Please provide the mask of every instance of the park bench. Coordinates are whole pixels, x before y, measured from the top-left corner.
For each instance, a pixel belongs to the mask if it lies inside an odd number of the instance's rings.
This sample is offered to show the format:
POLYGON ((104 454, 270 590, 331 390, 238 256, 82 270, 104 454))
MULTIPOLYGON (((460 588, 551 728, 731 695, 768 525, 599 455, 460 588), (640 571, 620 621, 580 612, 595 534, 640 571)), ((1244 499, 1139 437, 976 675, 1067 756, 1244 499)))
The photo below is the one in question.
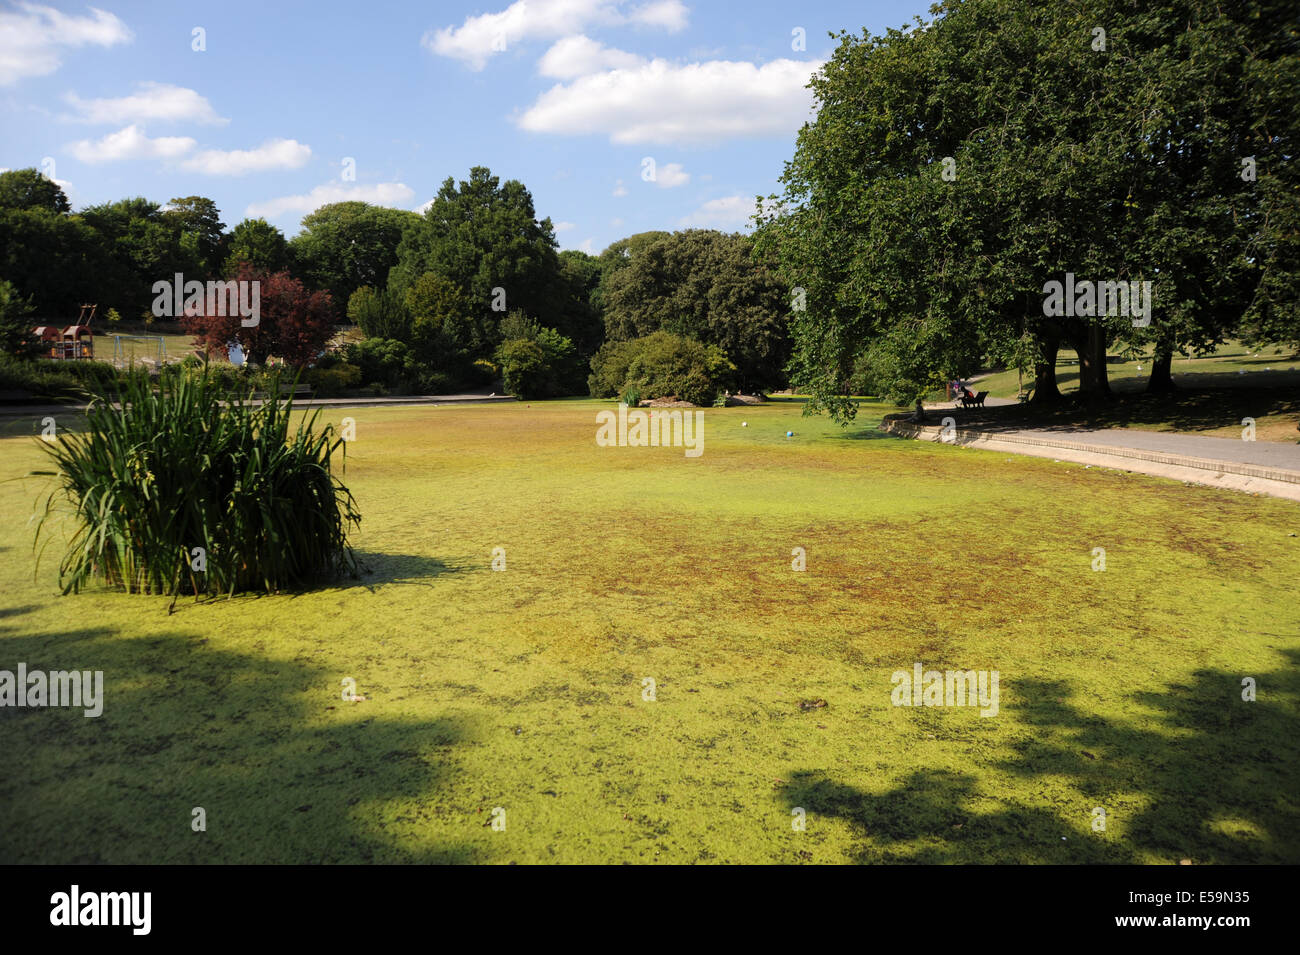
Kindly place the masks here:
POLYGON ((962 406, 965 408, 976 407, 984 407, 984 403, 989 391, 981 391, 972 396, 963 396, 961 399, 962 406))

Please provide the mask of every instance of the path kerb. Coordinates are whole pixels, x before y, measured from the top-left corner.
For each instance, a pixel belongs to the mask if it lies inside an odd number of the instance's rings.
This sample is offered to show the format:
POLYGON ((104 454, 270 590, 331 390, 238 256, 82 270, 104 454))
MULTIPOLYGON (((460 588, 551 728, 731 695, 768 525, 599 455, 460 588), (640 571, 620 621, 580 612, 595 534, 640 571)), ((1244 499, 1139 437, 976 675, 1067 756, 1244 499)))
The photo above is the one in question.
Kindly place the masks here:
POLYGON ((896 436, 984 450, 1014 453, 1121 469, 1203 485, 1300 501, 1300 471, 1244 463, 1194 457, 1166 452, 1099 445, 1049 437, 997 434, 966 428, 945 429, 941 426, 921 425, 900 416, 886 416, 879 429, 896 436))

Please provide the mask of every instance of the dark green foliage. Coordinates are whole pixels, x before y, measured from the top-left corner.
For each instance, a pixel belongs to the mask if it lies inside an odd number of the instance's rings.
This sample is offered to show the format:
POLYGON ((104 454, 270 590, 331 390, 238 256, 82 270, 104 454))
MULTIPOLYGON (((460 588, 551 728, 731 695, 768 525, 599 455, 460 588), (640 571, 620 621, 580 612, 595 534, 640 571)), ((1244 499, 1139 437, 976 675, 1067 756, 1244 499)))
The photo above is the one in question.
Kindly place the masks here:
POLYGON ((70 205, 62 188, 35 168, 27 168, 0 173, 0 209, 35 209, 53 214, 67 214, 70 210, 70 205))
POLYGON ((353 292, 347 306, 347 318, 359 326, 366 338, 383 338, 409 342, 412 330, 412 317, 403 295, 385 288, 376 289, 365 285, 353 292))
POLYGON ((421 390, 420 385, 423 377, 428 371, 416 361, 407 345, 397 340, 374 337, 346 345, 339 354, 343 361, 359 369, 361 383, 367 385, 378 384, 391 391, 421 390))
POLYGON ((802 131, 782 179, 786 189, 759 232, 760 248, 779 259, 785 282, 805 291, 806 309, 794 313, 792 375, 813 394, 809 408, 825 407, 843 421, 854 413, 843 391, 856 365, 887 371, 892 395, 912 395, 988 364, 1017 361, 1038 375, 1035 402, 1055 396, 1054 357, 1059 346, 1078 352, 1082 392, 1106 395, 1108 347, 1154 347, 1160 355, 1209 347, 1245 324, 1264 339, 1283 340, 1296 326, 1296 102, 1300 81, 1295 22, 1286 4, 1264 0, 1227 5, 1199 1, 1145 6, 1093 0, 1071 4, 1042 4, 1021 0, 971 0, 936 5, 934 23, 875 36, 841 34, 840 45, 812 81, 818 114, 802 131), (1044 316, 1043 285, 1069 272, 1085 280, 1152 280, 1156 304, 1149 327, 1135 327, 1127 316, 1044 316), (1256 159, 1258 181, 1241 176, 1246 157, 1256 159), (1105 28, 1104 50, 1093 31, 1105 28))
POLYGON ((577 394, 581 389, 577 352, 572 341, 553 329, 538 327, 521 312, 515 312, 502 322, 504 340, 496 352, 506 392, 522 400, 577 394))
POLYGON ((227 245, 224 223, 220 221, 220 212, 213 200, 199 195, 171 199, 161 214, 164 221, 172 225, 180 236, 181 245, 196 249, 205 280, 220 273, 227 245))
POLYGON ((592 371, 588 378, 588 387, 590 395, 597 398, 605 398, 621 395, 627 383, 631 364, 640 347, 637 340, 628 341, 606 342, 591 360, 592 371))
POLYGON ((140 197, 86 207, 77 217, 91 228, 104 263, 100 268, 71 261, 65 253, 62 269, 77 275, 89 286, 81 301, 97 303, 102 315, 111 307, 128 316, 137 316, 151 309, 155 300, 154 283, 161 281, 173 282, 177 273, 183 274, 185 281, 205 281, 213 274, 204 256, 205 247, 215 256, 206 216, 216 214, 209 200, 192 199, 201 202, 203 210, 193 214, 164 212, 160 204, 140 197))
POLYGON ((790 298, 769 266, 755 259, 751 238, 698 228, 670 234, 648 233, 615 244, 621 248, 608 257, 602 256, 606 269, 599 294, 609 340, 630 340, 662 329, 720 347, 736 368, 736 381, 746 390, 769 389, 785 385, 784 369, 790 350, 787 322, 790 298))
POLYGON ((633 387, 642 398, 675 397, 699 406, 711 406, 719 394, 733 385, 736 369, 719 347, 665 331, 659 331, 645 337, 626 342, 607 343, 591 361, 593 372, 588 381, 592 397, 610 397, 624 394, 633 387))
POLYGON ((44 445, 57 467, 59 486, 47 498, 37 531, 38 544, 53 517, 71 509, 72 535, 58 569, 63 593, 77 592, 95 580, 136 594, 209 594, 304 589, 357 568, 346 534, 361 520, 352 495, 332 472, 335 456, 346 451, 332 426, 316 427, 316 412, 292 427, 292 399, 281 400, 275 387, 259 406, 248 402, 246 393, 224 389, 210 374, 163 375, 154 386, 145 375, 131 375, 121 388, 108 389, 96 397, 86 414, 86 430, 44 445), (195 570, 196 548, 203 548, 206 569, 195 570))
POLYGON ((6 280, 0 279, 0 354, 8 355, 31 354, 37 346, 31 340, 31 328, 33 324, 30 319, 33 310, 30 300, 22 296, 14 285, 6 280))
POLYGON ((469 359, 489 357, 502 340, 499 325, 508 310, 523 309, 547 327, 561 327, 564 304, 555 236, 549 219, 537 220, 531 194, 518 180, 502 182, 485 167, 473 167, 466 182, 447 178, 420 223, 407 232, 398 251, 399 262, 392 272, 391 284, 403 293, 429 272, 451 287, 438 292, 438 300, 450 303, 440 316, 442 330, 469 359))
MULTIPOLYGON (((80 216, 55 213, 39 208, 0 208, 0 277, 11 282, 22 296, 32 302, 34 318, 62 325, 71 323, 84 303, 100 303, 102 315, 106 312, 105 306, 123 298, 129 284, 123 272, 112 259, 100 235, 80 216)), ((134 315, 149 304, 146 297, 140 297, 138 310, 127 313, 134 315)))
POLYGON ((357 387, 362 384, 362 372, 357 366, 346 362, 339 362, 327 367, 318 367, 306 370, 303 375, 303 381, 310 385, 316 395, 327 397, 337 396, 349 389, 357 387))
POLYGON ((288 243, 297 274, 312 288, 329 290, 341 314, 354 291, 364 286, 378 288, 387 287, 390 269, 397 263, 397 251, 406 233, 420 223, 420 217, 413 212, 370 205, 359 200, 326 204, 303 218, 302 231, 288 243))
POLYGON ((227 253, 222 270, 222 275, 232 275, 239 271, 240 263, 247 262, 258 271, 272 273, 287 270, 291 264, 287 240, 278 228, 260 219, 246 219, 235 225, 226 240, 227 253))
POLYGON ((601 309, 597 303, 597 294, 602 276, 601 259, 578 250, 565 250, 559 253, 559 303, 552 317, 556 330, 573 341, 579 356, 588 357, 604 342, 605 332, 601 309))
POLYGON ((64 361, 45 358, 28 359, 7 355, 0 355, 0 391, 25 391, 36 397, 59 398, 82 397, 92 390, 110 387, 117 380, 118 372, 110 363, 98 361, 64 361))

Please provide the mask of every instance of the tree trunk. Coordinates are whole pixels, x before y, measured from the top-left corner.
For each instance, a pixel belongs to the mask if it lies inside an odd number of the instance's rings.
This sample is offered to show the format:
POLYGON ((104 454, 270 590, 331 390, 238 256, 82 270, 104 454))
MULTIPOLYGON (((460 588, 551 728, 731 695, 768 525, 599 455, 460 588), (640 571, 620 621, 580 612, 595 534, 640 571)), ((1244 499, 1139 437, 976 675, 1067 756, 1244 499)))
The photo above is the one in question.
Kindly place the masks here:
POLYGON ((1108 381, 1106 358, 1107 335, 1102 327, 1095 324, 1089 324, 1081 335, 1072 340, 1072 345, 1079 359, 1080 373, 1080 393, 1087 396, 1098 397, 1109 397, 1111 393, 1108 381))
POLYGON ((1060 342, 1056 336, 1045 336, 1042 342, 1041 355, 1034 368, 1035 380, 1032 402, 1037 404, 1059 401, 1061 397, 1056 381, 1055 368, 1060 342))
POLYGON ((1173 381, 1171 372, 1172 358, 1172 348, 1167 348, 1158 344, 1146 392, 1151 393, 1164 393, 1173 391, 1176 387, 1173 381))

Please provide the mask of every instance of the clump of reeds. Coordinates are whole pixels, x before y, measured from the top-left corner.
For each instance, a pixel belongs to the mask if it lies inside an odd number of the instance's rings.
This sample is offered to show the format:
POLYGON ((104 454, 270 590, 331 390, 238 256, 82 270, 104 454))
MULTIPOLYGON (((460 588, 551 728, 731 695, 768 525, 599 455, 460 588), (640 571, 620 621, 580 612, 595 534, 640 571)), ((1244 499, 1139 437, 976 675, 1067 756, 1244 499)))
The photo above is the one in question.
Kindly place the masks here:
POLYGON ((361 520, 352 494, 331 470, 337 453, 346 454, 344 442, 330 425, 317 429, 315 411, 292 426, 292 398, 282 398, 276 386, 260 404, 201 371, 151 380, 140 373, 97 393, 87 411, 85 433, 69 434, 46 446, 57 467, 59 486, 47 497, 36 537, 64 502, 74 510, 74 529, 59 568, 62 593, 76 592, 93 580, 137 594, 223 594, 301 590, 358 568, 346 535, 361 520))

